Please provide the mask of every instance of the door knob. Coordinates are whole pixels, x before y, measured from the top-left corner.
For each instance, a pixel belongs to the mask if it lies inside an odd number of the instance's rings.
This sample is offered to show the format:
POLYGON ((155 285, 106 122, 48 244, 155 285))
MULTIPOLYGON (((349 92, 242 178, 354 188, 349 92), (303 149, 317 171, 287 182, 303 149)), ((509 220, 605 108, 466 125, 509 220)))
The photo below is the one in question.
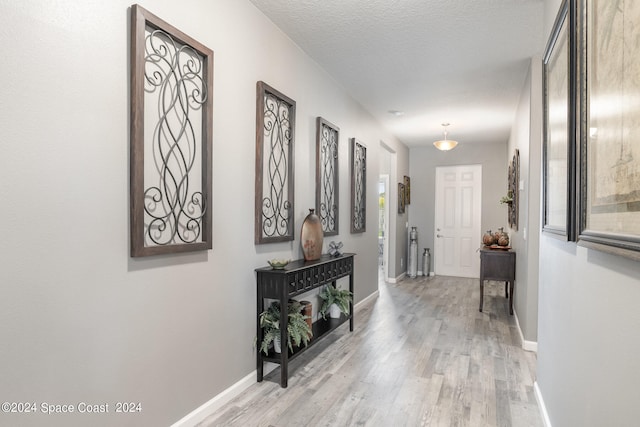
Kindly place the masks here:
POLYGON ((445 237, 439 234, 437 234, 436 237, 438 238, 445 237))

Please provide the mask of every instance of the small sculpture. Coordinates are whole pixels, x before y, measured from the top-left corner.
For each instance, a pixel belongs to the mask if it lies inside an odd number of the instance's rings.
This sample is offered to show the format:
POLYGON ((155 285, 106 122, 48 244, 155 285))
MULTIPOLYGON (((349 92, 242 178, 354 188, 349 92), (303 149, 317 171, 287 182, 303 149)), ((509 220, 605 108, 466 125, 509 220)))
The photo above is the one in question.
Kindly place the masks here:
POLYGON ((496 239, 495 239, 493 234, 491 230, 488 230, 483 236, 482 240, 484 245, 486 246, 490 246, 496 243, 496 239))
POLYGON ((337 244, 333 241, 331 241, 329 245, 328 254, 333 257, 338 257, 342 255, 342 253, 340 249, 344 246, 342 242, 338 242, 337 244))
POLYGON ((503 227, 501 227, 494 233, 495 243, 499 246, 508 246, 509 244, 509 237, 507 233, 505 232, 503 227))

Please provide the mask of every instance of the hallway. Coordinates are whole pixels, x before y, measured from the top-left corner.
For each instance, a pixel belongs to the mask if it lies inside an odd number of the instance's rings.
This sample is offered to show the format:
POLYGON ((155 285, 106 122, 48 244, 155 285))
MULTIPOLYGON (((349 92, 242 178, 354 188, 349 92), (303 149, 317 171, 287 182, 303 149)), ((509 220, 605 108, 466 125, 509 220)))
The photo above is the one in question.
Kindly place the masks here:
POLYGON ((256 383, 206 420, 199 426, 354 426, 542 426, 533 388, 536 360, 535 353, 522 351, 514 317, 509 315, 502 283, 490 282, 485 287, 485 305, 483 313, 478 312, 479 285, 476 279, 438 277, 406 279, 396 284, 380 282, 380 297, 358 307, 355 314, 355 329, 351 334, 345 324, 290 364, 289 388, 281 389, 277 382, 279 370, 271 372, 262 383, 256 383))

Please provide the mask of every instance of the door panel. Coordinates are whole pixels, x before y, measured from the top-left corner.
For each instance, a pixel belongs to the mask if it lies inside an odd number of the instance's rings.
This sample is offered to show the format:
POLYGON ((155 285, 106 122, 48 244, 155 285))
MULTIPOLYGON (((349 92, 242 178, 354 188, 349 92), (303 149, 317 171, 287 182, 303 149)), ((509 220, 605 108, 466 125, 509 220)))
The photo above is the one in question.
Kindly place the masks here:
POLYGON ((465 165, 463 166, 441 167, 436 168, 435 238, 434 265, 436 274, 440 275, 478 278, 479 274, 479 256, 476 250, 479 246, 481 237, 481 207, 482 165, 465 165))

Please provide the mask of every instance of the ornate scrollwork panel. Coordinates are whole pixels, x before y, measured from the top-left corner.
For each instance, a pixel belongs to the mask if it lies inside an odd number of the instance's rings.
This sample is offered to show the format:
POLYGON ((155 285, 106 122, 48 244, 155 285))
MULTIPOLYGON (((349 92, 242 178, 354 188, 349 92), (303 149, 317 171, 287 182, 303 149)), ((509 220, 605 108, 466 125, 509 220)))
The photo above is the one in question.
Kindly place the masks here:
POLYGON ((351 149, 350 151, 351 163, 351 233, 358 233, 366 231, 366 147, 354 138, 351 138, 351 149))
POLYGON ((321 221, 323 230, 325 236, 337 235, 339 230, 339 211, 338 206, 339 184, 338 173, 339 169, 338 154, 339 128, 318 116, 317 121, 316 144, 316 211, 321 221))
POLYGON ((255 211, 255 244, 293 240, 294 214, 294 165, 295 101, 261 81, 257 83, 256 156, 256 188, 255 211))
POLYGON ((188 36, 136 4, 132 8, 132 57, 131 100, 132 104, 131 137, 131 256, 142 256, 208 249, 212 247, 211 226, 212 168, 212 120, 213 52, 188 36))

